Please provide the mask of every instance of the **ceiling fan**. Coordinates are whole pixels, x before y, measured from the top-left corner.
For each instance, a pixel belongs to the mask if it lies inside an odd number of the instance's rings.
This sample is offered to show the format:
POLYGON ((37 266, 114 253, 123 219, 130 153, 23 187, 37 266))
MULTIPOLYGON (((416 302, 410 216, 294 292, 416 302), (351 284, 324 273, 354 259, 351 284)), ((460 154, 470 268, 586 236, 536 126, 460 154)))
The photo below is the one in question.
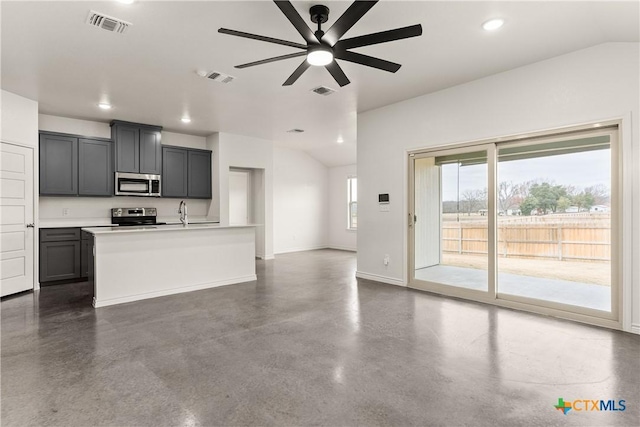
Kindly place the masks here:
POLYGON ((420 24, 355 37, 341 40, 342 36, 360 20, 378 1, 354 1, 349 7, 326 32, 322 31, 321 24, 328 22, 329 8, 323 5, 315 5, 310 8, 311 21, 317 24, 317 29, 314 33, 289 1, 273 1, 304 39, 307 45, 299 43, 224 28, 220 28, 217 32, 225 34, 293 47, 303 51, 238 65, 234 68, 245 68, 297 57, 307 56, 304 60, 283 84, 283 86, 291 85, 311 66, 324 66, 341 87, 351 83, 335 59, 339 59, 394 73, 400 68, 400 64, 358 53, 349 51, 349 49, 378 44, 422 35, 422 28, 420 24))

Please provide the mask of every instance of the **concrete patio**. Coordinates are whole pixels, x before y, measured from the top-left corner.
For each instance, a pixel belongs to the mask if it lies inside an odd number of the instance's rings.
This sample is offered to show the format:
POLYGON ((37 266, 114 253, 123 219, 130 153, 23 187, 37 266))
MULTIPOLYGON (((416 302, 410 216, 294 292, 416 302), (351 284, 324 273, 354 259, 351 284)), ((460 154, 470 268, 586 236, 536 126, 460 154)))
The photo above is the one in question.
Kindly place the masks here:
MULTIPOLYGON (((566 304, 609 312, 611 308, 611 287, 598 285, 562 280, 543 278, 506 273, 498 273, 498 291, 503 294, 513 295, 566 304)), ((416 279, 442 284, 477 290, 487 290, 487 274, 486 270, 444 265, 437 265, 430 267, 416 270, 415 275, 416 279)))

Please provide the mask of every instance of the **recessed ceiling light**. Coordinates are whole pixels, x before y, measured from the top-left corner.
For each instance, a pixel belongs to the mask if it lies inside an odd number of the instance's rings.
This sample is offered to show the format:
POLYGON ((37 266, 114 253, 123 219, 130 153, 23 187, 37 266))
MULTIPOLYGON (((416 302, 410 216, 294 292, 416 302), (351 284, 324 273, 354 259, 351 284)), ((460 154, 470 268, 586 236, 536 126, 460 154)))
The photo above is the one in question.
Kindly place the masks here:
POLYGON ((344 143, 344 139, 342 137, 338 137, 337 141, 335 141, 339 144, 340 144, 344 143))
POLYGON ((499 18, 495 18, 487 21, 482 25, 482 28, 487 31, 493 31, 498 29, 503 26, 504 22, 504 19, 499 18))
POLYGON ((110 104, 106 103, 99 103, 98 105, 100 109, 107 110, 109 110, 113 107, 110 104))
POLYGON ((135 0, 115 0, 118 2, 125 4, 130 4, 134 3, 135 0))
POLYGON ((182 117, 181 120, 183 123, 190 123, 191 121, 192 120, 188 117, 182 117))

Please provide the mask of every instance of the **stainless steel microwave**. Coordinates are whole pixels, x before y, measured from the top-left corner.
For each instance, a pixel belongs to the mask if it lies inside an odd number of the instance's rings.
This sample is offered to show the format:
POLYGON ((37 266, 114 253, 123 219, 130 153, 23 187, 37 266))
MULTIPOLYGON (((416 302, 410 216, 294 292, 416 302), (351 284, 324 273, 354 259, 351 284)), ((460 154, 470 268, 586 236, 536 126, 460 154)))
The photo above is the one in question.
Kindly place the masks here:
POLYGON ((115 195, 131 196, 161 197, 161 175, 142 174, 115 172, 115 195))

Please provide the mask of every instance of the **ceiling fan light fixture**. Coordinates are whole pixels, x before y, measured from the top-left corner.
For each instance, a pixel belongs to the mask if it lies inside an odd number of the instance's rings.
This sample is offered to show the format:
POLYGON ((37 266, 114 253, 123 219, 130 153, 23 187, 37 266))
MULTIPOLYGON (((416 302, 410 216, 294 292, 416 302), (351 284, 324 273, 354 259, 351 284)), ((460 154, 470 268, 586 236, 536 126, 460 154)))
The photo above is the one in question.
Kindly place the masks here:
POLYGON ((306 59, 309 64, 313 66, 325 66, 331 63, 334 59, 333 53, 330 48, 323 46, 319 46, 309 50, 306 59))

